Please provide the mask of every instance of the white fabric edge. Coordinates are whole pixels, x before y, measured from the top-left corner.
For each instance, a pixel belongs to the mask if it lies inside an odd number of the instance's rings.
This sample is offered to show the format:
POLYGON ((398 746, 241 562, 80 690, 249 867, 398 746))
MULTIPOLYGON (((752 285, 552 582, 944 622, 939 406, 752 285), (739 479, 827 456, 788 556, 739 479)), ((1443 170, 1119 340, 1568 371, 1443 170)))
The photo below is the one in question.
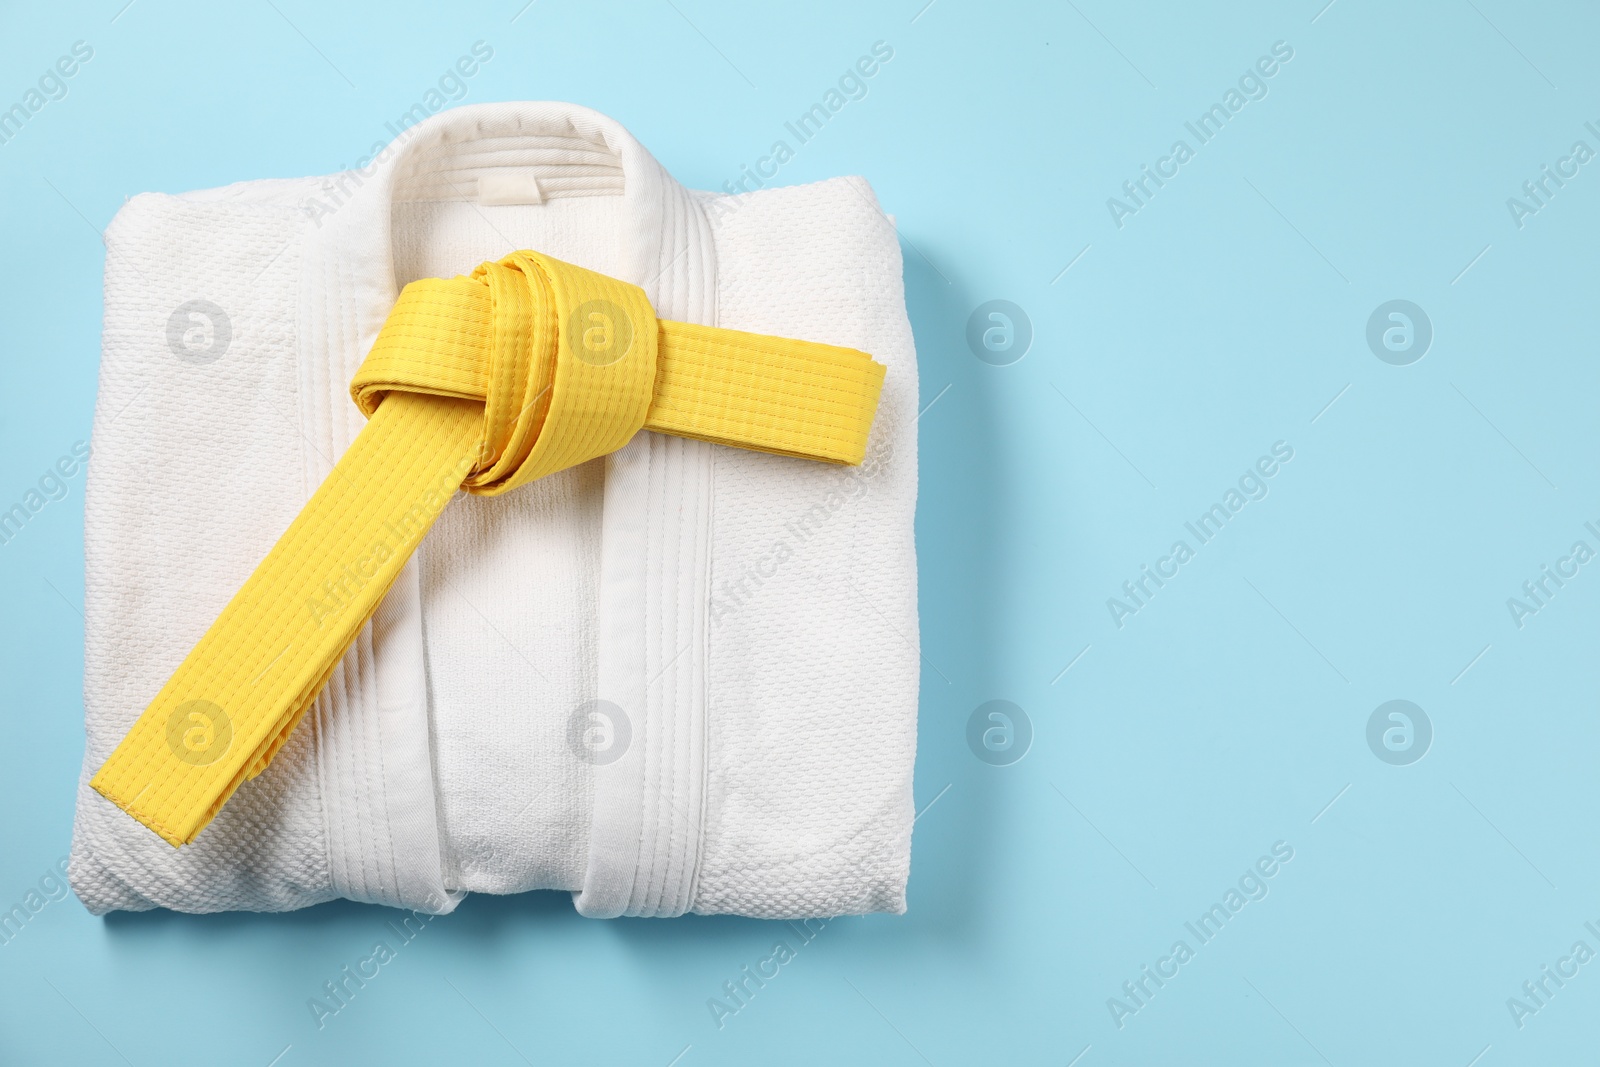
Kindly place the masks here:
POLYGON ((631 898, 643 824, 645 746, 639 739, 645 725, 641 711, 646 705, 646 682, 639 653, 644 644, 647 564, 641 549, 647 538, 647 506, 650 477, 650 441, 641 434, 621 450, 606 458, 602 539, 603 564, 599 608, 599 699, 612 703, 627 716, 631 741, 620 759, 595 768, 594 807, 591 823, 589 859, 582 889, 572 894, 576 911, 591 918, 614 918, 624 914, 631 898))
MULTIPOLYGON (((598 693, 629 719, 630 743, 622 757, 595 768, 595 800, 584 886, 573 895, 576 910, 587 917, 674 916, 688 911, 697 875, 703 824, 706 630, 712 446, 645 433, 608 459, 603 522, 598 693), (667 569, 664 560, 682 561, 688 552, 689 565, 667 569)), ((712 323, 715 317, 715 262, 708 221, 697 201, 668 175, 630 136, 622 143, 626 194, 641 201, 628 279, 644 288, 659 316, 712 323)))
POLYGON ((413 909, 441 915, 452 911, 468 894, 446 888, 442 839, 433 762, 424 641, 422 626, 412 624, 421 614, 420 570, 414 559, 407 564, 374 615, 371 627, 375 658, 376 717, 382 749, 386 782, 428 783, 429 788, 400 789, 386 792, 389 839, 392 847, 397 898, 413 909))

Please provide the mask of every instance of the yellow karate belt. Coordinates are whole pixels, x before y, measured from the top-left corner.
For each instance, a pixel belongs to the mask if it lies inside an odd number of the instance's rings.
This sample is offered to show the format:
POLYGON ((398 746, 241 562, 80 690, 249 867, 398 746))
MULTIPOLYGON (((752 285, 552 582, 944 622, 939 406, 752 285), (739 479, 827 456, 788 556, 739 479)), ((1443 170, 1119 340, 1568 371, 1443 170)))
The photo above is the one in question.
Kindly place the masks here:
POLYGON ((351 385, 352 396, 369 421, 320 487, 91 780, 92 787, 176 847, 193 840, 244 781, 262 772, 289 736, 455 491, 494 495, 622 448, 640 429, 829 463, 858 464, 862 460, 886 369, 858 350, 657 319, 641 288, 523 250, 478 268, 469 276, 407 284, 351 385))

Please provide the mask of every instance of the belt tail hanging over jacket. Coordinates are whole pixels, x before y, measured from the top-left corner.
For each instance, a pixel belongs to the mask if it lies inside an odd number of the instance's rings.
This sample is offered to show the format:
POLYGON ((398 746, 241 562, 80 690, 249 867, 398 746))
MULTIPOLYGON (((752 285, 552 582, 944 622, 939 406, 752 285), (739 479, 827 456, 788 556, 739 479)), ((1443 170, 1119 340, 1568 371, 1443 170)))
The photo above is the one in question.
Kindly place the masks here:
POLYGON ((370 420, 289 527, 96 773, 90 785, 175 847, 192 841, 244 781, 261 773, 285 742, 456 490, 491 496, 617 450, 641 429, 840 465, 862 462, 885 370, 859 350, 657 319, 641 288, 526 250, 478 267, 471 276, 407 284, 351 385, 353 399, 370 420))

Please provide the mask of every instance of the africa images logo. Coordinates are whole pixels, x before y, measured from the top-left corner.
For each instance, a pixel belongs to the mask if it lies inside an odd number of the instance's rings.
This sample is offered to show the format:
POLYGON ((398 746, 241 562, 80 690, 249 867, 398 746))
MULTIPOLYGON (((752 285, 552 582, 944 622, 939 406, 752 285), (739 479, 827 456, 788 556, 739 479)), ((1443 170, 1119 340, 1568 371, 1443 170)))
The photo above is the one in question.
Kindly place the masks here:
POLYGON ((1033 730, 1030 718, 1020 706, 1008 700, 991 700, 977 707, 969 716, 966 733, 968 747, 979 760, 992 766, 1008 766, 1018 762, 1027 754, 1033 739, 1033 730))
POLYGON ((167 334, 169 348, 176 357, 184 362, 197 365, 209 364, 222 357, 230 347, 233 333, 231 319, 223 309, 209 300, 193 298, 173 310, 168 319, 167 334))
POLYGON ((579 761, 595 766, 604 766, 619 760, 627 751, 631 742, 631 723, 629 717, 621 707, 610 701, 596 698, 583 702, 570 713, 567 726, 567 738, 569 750, 579 761))
POLYGON ((1422 308, 1409 300, 1395 299, 1380 305, 1371 313, 1366 328, 1366 337, 1369 348, 1381 360, 1394 366, 1407 366, 1420 360, 1429 350, 1434 335, 1430 318, 1422 308))
POLYGON ((232 746, 233 734, 230 716, 218 705, 210 701, 199 699, 179 704, 169 715, 166 727, 167 742, 170 749, 179 760, 193 766, 207 766, 222 758, 232 746))
POLYGON ((1426 754, 1431 745, 1433 730, 1431 721, 1423 709, 1411 701, 1398 699, 1388 701, 1378 707, 1369 717, 1366 729, 1367 744, 1374 755, 1385 763, 1396 766, 1404 766, 1417 762, 1426 754))
POLYGON ((966 336, 969 347, 975 356, 991 366, 1005 366, 1018 362, 1028 353, 1033 337, 1032 321, 1021 307, 1009 300, 997 299, 982 303, 970 314, 966 328, 966 336))
POLYGON ((624 310, 612 301, 604 299, 591 299, 580 304, 568 317, 567 330, 568 347, 583 362, 599 367, 609 366, 625 358, 632 347, 634 332, 631 320, 624 310))

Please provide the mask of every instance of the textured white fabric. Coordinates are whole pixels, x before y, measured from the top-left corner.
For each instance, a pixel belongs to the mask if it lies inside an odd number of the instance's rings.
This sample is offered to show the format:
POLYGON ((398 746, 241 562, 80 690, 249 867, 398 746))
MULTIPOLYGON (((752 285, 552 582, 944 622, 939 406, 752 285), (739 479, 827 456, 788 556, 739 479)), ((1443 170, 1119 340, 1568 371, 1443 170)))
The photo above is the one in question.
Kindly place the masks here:
POLYGON ((445 912, 467 891, 573 890, 585 915, 675 915, 690 910, 795 918, 905 907, 918 670, 914 542, 916 372, 893 229, 859 178, 731 197, 687 193, 616 123, 570 104, 494 104, 449 111, 410 129, 363 172, 130 200, 108 230, 104 346, 86 505, 86 748, 70 874, 89 909, 289 910, 338 896, 445 912), (855 345, 890 367, 865 466, 846 470, 642 433, 618 454, 495 499, 458 496, 270 770, 243 788, 193 844, 175 851, 87 787, 87 780, 363 425, 345 387, 405 281, 459 272, 524 246, 641 284, 662 316, 855 345), (574 742, 597 726, 618 744, 598 753, 574 742))
POLYGON ((889 367, 865 462, 860 468, 830 467, 732 449, 716 450, 712 537, 710 699, 703 855, 695 911, 780 918, 903 910, 913 809, 912 772, 920 659, 912 514, 915 505, 917 384, 897 239, 864 180, 841 179, 810 186, 752 194, 717 227, 719 325, 859 347, 889 367))
MULTIPOLYGON (((80 786, 69 877, 91 912, 169 907, 184 910, 285 910, 332 898, 315 743, 311 731, 297 731, 264 774, 244 786, 198 841, 178 852, 89 789, 86 782, 308 497, 296 424, 297 370, 293 311, 300 269, 298 241, 305 219, 293 205, 220 204, 146 195, 131 199, 108 228, 102 361, 85 503, 85 774, 80 786), (229 307, 228 352, 213 363, 186 362, 168 344, 169 317, 183 304, 201 299, 229 307)), ((221 335, 196 319, 194 345, 203 352, 221 335)))

